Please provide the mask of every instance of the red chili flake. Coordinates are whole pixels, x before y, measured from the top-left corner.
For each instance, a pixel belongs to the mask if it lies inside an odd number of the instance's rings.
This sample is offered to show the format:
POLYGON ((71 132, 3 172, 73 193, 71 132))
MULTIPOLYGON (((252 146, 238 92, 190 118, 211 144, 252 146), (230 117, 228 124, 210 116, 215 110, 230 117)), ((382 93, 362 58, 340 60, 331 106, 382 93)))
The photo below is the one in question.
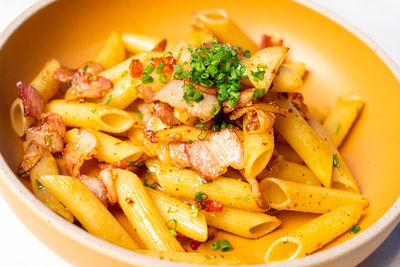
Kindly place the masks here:
POLYGON ((192 250, 197 250, 198 248, 202 243, 202 242, 194 240, 193 239, 190 243, 190 246, 192 250))
POLYGON ((176 63, 176 59, 175 58, 171 56, 168 56, 163 58, 159 57, 155 58, 151 61, 151 65, 153 65, 156 69, 160 63, 163 63, 164 65, 162 72, 163 73, 173 72, 174 70, 173 65, 177 64, 176 63))
POLYGON ((141 76, 143 72, 143 65, 139 60, 135 59, 133 59, 129 67, 130 72, 132 77, 137 78, 141 77, 141 76))
POLYGON ((203 202, 205 202, 203 208, 205 211, 212 212, 219 212, 223 210, 223 205, 220 203, 216 201, 210 200, 206 201, 203 202))

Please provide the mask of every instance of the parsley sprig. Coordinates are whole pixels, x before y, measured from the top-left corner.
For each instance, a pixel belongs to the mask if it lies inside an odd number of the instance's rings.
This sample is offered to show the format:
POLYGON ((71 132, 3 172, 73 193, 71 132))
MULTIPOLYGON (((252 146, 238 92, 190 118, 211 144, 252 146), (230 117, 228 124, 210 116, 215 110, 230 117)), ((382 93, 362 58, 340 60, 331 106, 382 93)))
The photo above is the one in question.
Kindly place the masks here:
POLYGON ((246 67, 239 63, 240 59, 238 55, 242 54, 247 57, 250 57, 250 52, 247 50, 242 53, 242 48, 235 46, 231 46, 214 41, 210 43, 205 43, 194 49, 190 47, 188 49, 191 53, 192 60, 190 64, 190 68, 186 71, 182 71, 180 67, 174 67, 174 78, 179 79, 187 79, 192 82, 208 88, 214 86, 217 88, 218 96, 218 100, 221 101, 229 100, 231 106, 235 106, 239 98, 240 94, 239 90, 241 86, 241 81, 242 77, 247 77, 246 67))

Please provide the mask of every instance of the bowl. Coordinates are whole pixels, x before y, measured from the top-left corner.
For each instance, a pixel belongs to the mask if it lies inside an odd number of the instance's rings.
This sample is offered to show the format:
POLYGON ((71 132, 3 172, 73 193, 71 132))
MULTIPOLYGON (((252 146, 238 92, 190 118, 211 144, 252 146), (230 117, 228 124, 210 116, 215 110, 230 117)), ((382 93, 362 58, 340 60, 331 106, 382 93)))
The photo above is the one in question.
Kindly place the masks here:
MULTIPOLYGON (((400 220, 400 169, 397 164, 400 157, 400 124, 395 122, 400 111, 400 71, 375 43, 341 20, 320 7, 306 1, 273 0, 259 1, 255 0, 189 1, 173 0, 169 1, 153 0, 151 4, 145 1, 115 0, 67 0, 44 0, 36 3, 12 22, 0 36, 0 115, 1 119, 0 164, 0 192, 18 217, 37 237, 54 251, 74 265, 129 266, 184 266, 185 264, 166 261, 141 255, 118 247, 92 236, 83 230, 66 222, 42 205, 14 174, 22 154, 20 141, 11 129, 8 110, 16 95, 15 83, 19 80, 31 80, 47 59, 54 57, 67 67, 74 67, 95 57, 110 32, 114 30, 121 32, 135 32, 177 40, 189 32, 189 20, 193 11, 209 8, 224 8, 252 38, 258 41, 263 32, 284 39, 286 45, 291 48, 289 59, 306 62, 309 71, 302 91, 308 104, 326 108, 332 106, 338 96, 353 93, 359 95, 367 104, 341 149, 341 153, 358 182, 362 192, 371 203, 365 211, 360 224, 362 231, 356 235, 347 233, 334 240, 317 253, 294 261, 274 264, 270 266, 353 266, 360 262, 382 243, 400 220)), ((276 237, 300 225, 314 216, 310 214, 297 214, 292 220, 285 220, 281 229, 256 241, 244 241, 237 238, 232 239, 235 249, 231 253, 248 261, 264 258, 265 249, 276 237), (256 251, 247 250, 248 242, 258 242, 256 251)))

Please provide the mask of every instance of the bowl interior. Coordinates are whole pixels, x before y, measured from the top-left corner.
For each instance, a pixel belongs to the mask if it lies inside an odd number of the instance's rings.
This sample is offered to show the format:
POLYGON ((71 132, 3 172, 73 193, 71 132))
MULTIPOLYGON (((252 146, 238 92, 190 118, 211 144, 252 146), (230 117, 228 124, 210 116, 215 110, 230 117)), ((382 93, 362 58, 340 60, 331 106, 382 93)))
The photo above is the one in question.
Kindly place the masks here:
MULTIPOLYGON (((116 1, 106 0, 99 1, 95 0, 60 0, 39 11, 13 33, 0 52, 0 104, 1 132, 0 151, 11 168, 15 170, 22 152, 17 138, 11 129, 8 110, 16 94, 15 82, 19 80, 30 81, 48 59, 55 58, 68 67, 75 67, 94 58, 110 32, 115 30, 119 32, 135 32, 167 38, 173 41, 181 40, 189 31, 189 22, 193 11, 206 8, 223 8, 258 43, 263 33, 271 34, 284 40, 285 45, 291 48, 289 55, 290 60, 306 62, 308 72, 305 84, 301 91, 305 96, 306 103, 324 110, 332 106, 338 96, 354 93, 360 96, 366 103, 364 110, 340 150, 351 171, 356 178, 363 193, 371 204, 364 214, 360 226, 364 230, 379 219, 390 207, 400 195, 400 169, 397 165, 400 159, 400 125, 396 120, 400 110, 400 85, 395 76, 374 51, 346 29, 320 14, 295 2, 290 1, 224 0, 216 2, 211 0, 195 1, 140 1, 120 0, 116 1)), ((270 234, 257 240, 248 240, 220 232, 220 238, 227 236, 235 249, 229 253, 242 258, 251 263, 261 263, 266 249, 274 239, 309 220, 316 215, 300 213, 296 214, 283 212, 277 216, 283 221, 282 227, 270 234)), ((326 249, 341 243, 353 236, 346 233, 323 248, 326 249)), ((206 250, 209 246, 201 246, 199 251, 206 250)))

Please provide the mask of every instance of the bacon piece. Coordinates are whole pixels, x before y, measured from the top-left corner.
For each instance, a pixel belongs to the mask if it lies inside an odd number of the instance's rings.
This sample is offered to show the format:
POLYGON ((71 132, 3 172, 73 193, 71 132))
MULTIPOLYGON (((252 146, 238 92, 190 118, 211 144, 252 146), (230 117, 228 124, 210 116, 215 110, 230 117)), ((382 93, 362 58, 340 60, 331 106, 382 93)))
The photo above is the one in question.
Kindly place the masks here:
POLYGON ((277 150, 274 150, 273 154, 270 160, 267 165, 267 171, 270 173, 275 174, 273 173, 278 173, 282 165, 282 162, 284 159, 283 155, 279 154, 277 150))
POLYGON ((272 36, 270 35, 263 34, 262 37, 261 43, 260 45, 260 49, 261 49, 274 46, 283 46, 283 39, 279 39, 278 41, 274 41, 272 36))
POLYGON ((90 73, 79 71, 74 76, 72 82, 72 86, 66 93, 64 98, 68 101, 72 101, 89 98, 94 99, 98 99, 104 97, 104 96, 108 90, 112 89, 113 85, 111 81, 104 77, 90 74, 90 73))
POLYGON ((148 104, 154 102, 154 98, 156 94, 157 93, 152 90, 152 87, 143 85, 139 85, 135 87, 138 93, 138 97, 142 98, 146 104, 148 104))
POLYGON ((44 102, 42 97, 38 90, 29 84, 23 81, 18 81, 20 82, 17 82, 18 93, 18 97, 22 99, 23 101, 24 112, 24 116, 28 116, 33 117, 39 120, 44 107, 44 102))
POLYGON ((214 179, 227 171, 227 167, 230 166, 236 169, 242 169, 244 162, 244 153, 243 144, 235 130, 229 129, 224 129, 222 130, 211 134, 208 140, 204 141, 198 141, 185 145, 185 152, 188 158, 191 168, 208 180, 214 179))
POLYGON ((59 81, 63 83, 68 83, 72 81, 74 77, 74 75, 76 71, 66 68, 59 68, 54 74, 54 78, 59 81))
POLYGON ((189 143, 183 142, 171 142, 167 144, 170 152, 170 157, 172 165, 178 168, 185 168, 190 166, 188 158, 185 152, 185 146, 189 143))
POLYGON ((255 89, 253 88, 251 89, 247 89, 240 91, 240 96, 238 102, 237 102, 235 107, 232 107, 229 100, 224 101, 223 104, 223 110, 226 114, 227 113, 234 111, 236 109, 243 107, 251 106, 252 105, 259 101, 261 98, 254 99, 253 96, 254 91, 255 89))
POLYGON ((97 178, 84 175, 80 175, 79 178, 92 193, 101 201, 103 205, 107 207, 107 190, 105 186, 101 180, 97 178))
POLYGON ((113 168, 106 168, 99 173, 99 177, 105 186, 107 190, 107 203, 111 206, 117 203, 118 200, 114 182, 115 178, 116 180, 116 175, 113 168))
POLYGON ((34 141, 30 141, 27 146, 22 160, 17 170, 17 174, 21 176, 26 174, 39 162, 43 155, 43 151, 41 146, 36 142, 34 141))
POLYGON ((173 107, 179 108, 186 111, 189 115, 197 117, 205 121, 209 121, 214 117, 211 112, 214 105, 220 106, 219 102, 216 95, 210 94, 203 94, 204 98, 202 101, 198 102, 192 101, 189 106, 183 98, 184 94, 184 89, 181 87, 185 84, 183 80, 171 80, 168 84, 161 88, 156 94, 155 99, 168 104, 173 107))
POLYGON ((54 153, 58 152, 62 152, 64 148, 64 138, 66 131, 66 127, 62 119, 58 114, 54 113, 46 113, 42 115, 40 120, 30 127, 26 129, 26 141, 30 142, 30 141, 34 140, 40 145, 47 148, 50 152, 54 153))
POLYGON ((157 101, 153 106, 153 115, 159 118, 165 124, 169 126, 174 125, 180 124, 180 122, 174 115, 174 108, 167 104, 159 101, 157 101))
POLYGON ((99 150, 99 145, 96 137, 92 134, 84 129, 79 129, 79 132, 76 137, 77 143, 73 144, 71 143, 67 144, 63 152, 63 155, 66 161, 66 164, 69 172, 72 176, 77 177, 80 175, 80 169, 86 159, 87 160, 92 159, 99 150))

